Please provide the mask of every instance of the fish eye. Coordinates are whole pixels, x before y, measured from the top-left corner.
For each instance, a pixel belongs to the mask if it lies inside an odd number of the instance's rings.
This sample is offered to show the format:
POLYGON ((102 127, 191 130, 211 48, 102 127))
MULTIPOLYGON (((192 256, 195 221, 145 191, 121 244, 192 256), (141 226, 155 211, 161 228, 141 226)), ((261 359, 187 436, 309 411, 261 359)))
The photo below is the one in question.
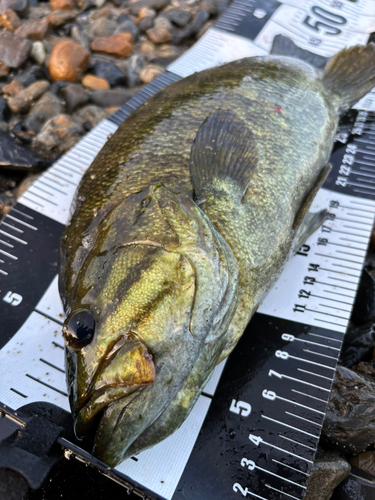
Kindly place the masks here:
POLYGON ((95 331, 95 321, 92 315, 89 311, 85 310, 81 310, 76 312, 72 315, 67 323, 63 328, 63 332, 66 339, 73 347, 82 347, 90 343, 94 335, 95 331))

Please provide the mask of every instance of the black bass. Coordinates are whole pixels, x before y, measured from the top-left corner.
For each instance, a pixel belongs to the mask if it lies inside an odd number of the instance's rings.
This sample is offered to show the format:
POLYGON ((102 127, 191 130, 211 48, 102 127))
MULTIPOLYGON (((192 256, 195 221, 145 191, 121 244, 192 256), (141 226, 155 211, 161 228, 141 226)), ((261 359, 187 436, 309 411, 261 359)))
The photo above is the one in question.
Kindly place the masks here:
MULTIPOLYGON (((263 297, 278 277, 288 259, 321 223, 325 213, 311 214, 307 210, 330 170, 328 162, 340 114, 348 109, 375 85, 375 45, 346 48, 329 60, 323 72, 299 59, 282 55, 248 58, 195 74, 169 86, 136 110, 107 142, 83 178, 77 194, 73 216, 62 237, 61 252, 60 291, 67 317, 63 329, 66 345, 67 384, 77 437, 83 438, 88 432, 95 432, 93 454, 113 466, 130 456, 159 442, 177 429, 188 415, 217 364, 231 352, 263 297)), ((285 38, 282 45, 298 56, 300 49, 285 38)))

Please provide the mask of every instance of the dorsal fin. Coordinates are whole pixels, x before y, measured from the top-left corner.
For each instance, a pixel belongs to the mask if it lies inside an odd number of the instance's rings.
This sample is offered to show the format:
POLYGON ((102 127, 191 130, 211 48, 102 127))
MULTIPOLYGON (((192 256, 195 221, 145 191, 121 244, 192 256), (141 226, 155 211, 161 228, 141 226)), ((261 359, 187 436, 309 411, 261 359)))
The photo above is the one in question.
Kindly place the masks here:
POLYGON ((287 56, 302 60, 310 64, 315 67, 323 70, 328 60, 328 58, 315 54, 303 49, 298 46, 289 38, 280 34, 275 36, 271 50, 270 54, 274 55, 287 56))
POLYGON ((372 89, 375 84, 375 45, 371 43, 366 46, 359 45, 343 49, 331 58, 325 68, 322 80, 325 86, 340 98, 339 112, 345 111, 367 94, 372 89))
POLYGON ((190 159, 190 171, 194 188, 199 204, 205 197, 205 193, 212 185, 215 179, 230 178, 238 183, 242 197, 258 163, 257 146, 253 134, 243 121, 233 112, 228 110, 215 110, 206 120, 200 128, 193 142, 190 159))

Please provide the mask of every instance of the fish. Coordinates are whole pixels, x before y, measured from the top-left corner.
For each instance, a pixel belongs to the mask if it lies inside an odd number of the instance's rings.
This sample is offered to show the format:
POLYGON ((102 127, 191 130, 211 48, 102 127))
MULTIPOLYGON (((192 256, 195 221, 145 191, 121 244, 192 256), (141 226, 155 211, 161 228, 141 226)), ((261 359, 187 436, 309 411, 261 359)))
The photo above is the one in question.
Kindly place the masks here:
POLYGON ((172 84, 152 97, 129 116, 106 143, 84 175, 77 192, 71 218, 62 236, 59 288, 66 315, 63 330, 68 393, 77 438, 92 440, 92 454, 112 467, 168 437, 185 421, 217 364, 227 357, 236 345, 252 316, 289 259, 324 220, 326 212, 309 213, 311 203, 330 172, 329 160, 340 115, 366 94, 375 84, 375 48, 374 44, 345 48, 318 68, 303 60, 306 53, 286 37, 278 36, 277 55, 250 57, 200 72, 172 84))

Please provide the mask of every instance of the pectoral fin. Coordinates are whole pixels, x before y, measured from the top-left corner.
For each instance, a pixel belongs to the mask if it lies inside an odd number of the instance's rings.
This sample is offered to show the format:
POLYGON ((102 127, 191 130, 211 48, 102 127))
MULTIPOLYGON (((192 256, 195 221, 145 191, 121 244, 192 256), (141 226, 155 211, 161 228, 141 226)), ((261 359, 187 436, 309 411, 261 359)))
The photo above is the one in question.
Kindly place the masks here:
POLYGON ((216 110, 207 118, 198 131, 192 146, 190 160, 190 172, 196 196, 199 204, 205 199, 207 192, 211 191, 216 179, 229 179, 237 183, 241 199, 246 189, 250 179, 258 163, 257 145, 253 134, 243 121, 233 112, 228 110, 216 110))
POLYGON ((295 232, 295 236, 292 251, 294 254, 303 245, 307 238, 317 230, 323 222, 326 216, 327 210, 323 210, 316 213, 309 213, 309 209, 318 191, 322 186, 326 179, 331 169, 331 165, 327 164, 322 170, 315 184, 302 204, 300 209, 297 214, 293 225, 293 229, 295 232))

